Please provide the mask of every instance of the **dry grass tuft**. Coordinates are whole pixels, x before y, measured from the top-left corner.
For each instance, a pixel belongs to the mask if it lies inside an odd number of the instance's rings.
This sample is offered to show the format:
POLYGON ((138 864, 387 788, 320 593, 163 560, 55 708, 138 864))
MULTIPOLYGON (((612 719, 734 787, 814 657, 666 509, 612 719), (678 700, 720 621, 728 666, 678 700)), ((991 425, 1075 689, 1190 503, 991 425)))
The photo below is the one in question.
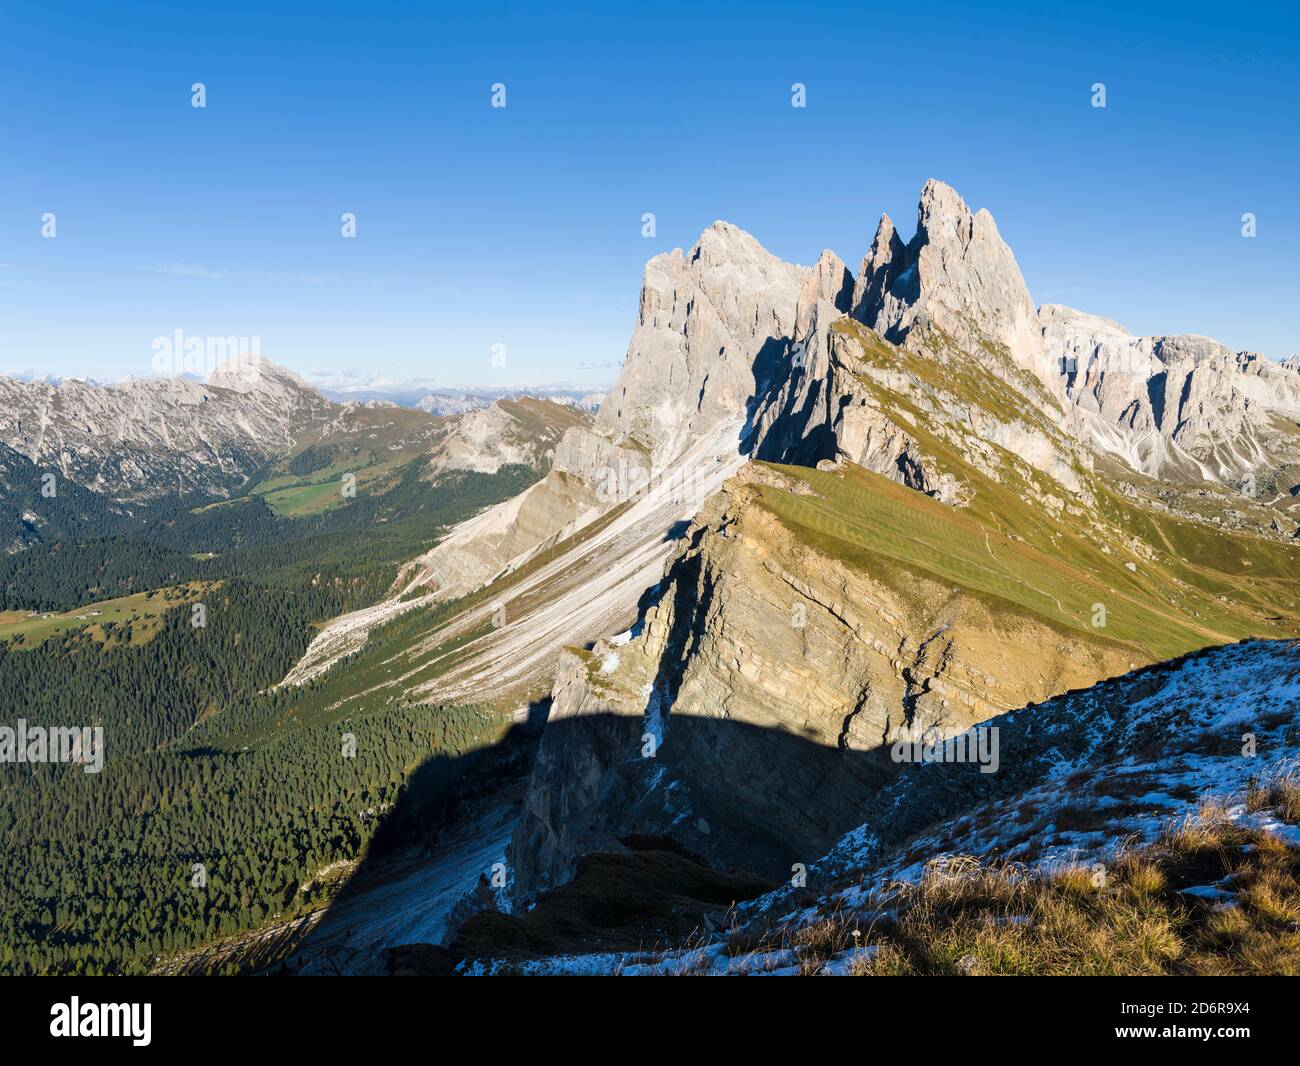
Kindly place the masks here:
MULTIPOLYGON (((803 927, 746 934, 746 947, 793 948, 801 960, 801 973, 817 973, 825 962, 857 944, 872 944, 875 952, 855 961, 850 972, 861 975, 1225 975, 1270 974, 1300 975, 1300 852, 1269 833, 1232 824, 1226 803, 1208 801, 1193 816, 1169 823, 1156 844, 1124 847, 1104 865, 1076 863, 1032 871, 1015 864, 983 864, 969 857, 946 857, 931 864, 916 885, 893 885, 859 910, 827 913, 803 927), (1182 890, 1213 885, 1228 897, 1188 894, 1182 890)), ((1268 782, 1266 807, 1281 812, 1296 799, 1296 777, 1268 782)))
POLYGON ((1289 824, 1300 824, 1300 766, 1289 765, 1261 784, 1252 780, 1245 797, 1247 810, 1253 812, 1272 810, 1280 820, 1289 824))

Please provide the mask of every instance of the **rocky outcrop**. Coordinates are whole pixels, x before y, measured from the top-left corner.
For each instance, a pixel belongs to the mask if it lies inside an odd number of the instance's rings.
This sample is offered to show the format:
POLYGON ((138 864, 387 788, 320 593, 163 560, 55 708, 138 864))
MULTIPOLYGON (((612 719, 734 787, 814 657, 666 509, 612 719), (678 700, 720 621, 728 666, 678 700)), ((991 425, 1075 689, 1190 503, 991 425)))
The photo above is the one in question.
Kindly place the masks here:
POLYGON ((930 324, 916 323, 904 349, 891 344, 873 330, 841 315, 828 328, 810 332, 808 372, 797 369, 756 410, 756 458, 812 466, 825 461, 848 461, 956 506, 970 497, 939 452, 950 451, 998 482, 1007 475, 1007 456, 1014 456, 1058 482, 1055 497, 1082 492, 1081 471, 1091 466, 1091 457, 1059 428, 1060 407, 1039 381, 1013 365, 1005 349, 991 350, 977 363, 947 334, 930 324))
POLYGON ((1033 303, 1012 252, 1002 239, 992 216, 984 209, 974 214, 950 186, 932 179, 922 188, 916 235, 904 247, 887 216, 883 217, 855 288, 853 315, 891 341, 904 344, 915 323, 932 323, 956 338, 973 358, 979 358, 982 346, 991 340, 1005 346, 1017 363, 1047 381, 1051 378, 1049 362, 1045 359, 1033 303))
POLYGON ((1249 352, 1237 352, 1209 338, 1188 335, 1135 337, 1116 322, 1057 305, 1045 305, 1038 314, 1046 354, 1055 366, 1062 392, 1072 406, 1073 432, 1096 450, 1115 455, 1143 474, 1235 482, 1300 456, 1300 380, 1286 367, 1249 352))

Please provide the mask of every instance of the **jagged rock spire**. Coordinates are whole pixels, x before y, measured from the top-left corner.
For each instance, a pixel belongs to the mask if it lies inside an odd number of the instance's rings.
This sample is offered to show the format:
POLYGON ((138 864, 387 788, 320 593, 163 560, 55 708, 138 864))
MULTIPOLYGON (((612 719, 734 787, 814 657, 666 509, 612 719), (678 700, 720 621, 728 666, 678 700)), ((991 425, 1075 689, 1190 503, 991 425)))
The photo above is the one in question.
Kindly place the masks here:
POLYGON ((867 316, 874 316, 883 303, 884 297, 906 265, 906 247, 896 231, 892 221, 887 214, 882 214, 871 248, 863 260, 852 298, 851 308, 854 316, 869 324, 867 316))
POLYGON ((1038 374, 1045 381, 1055 380, 1051 368, 1046 365, 1033 302, 1012 253, 1000 236, 992 216, 985 210, 973 213, 952 187, 931 178, 923 188, 918 209, 917 233, 904 247, 887 216, 882 219, 855 290, 853 315, 890 339, 902 343, 917 321, 929 321, 950 333, 975 351, 983 337, 1006 345, 1017 362, 1038 374))
MULTIPOLYGON (((689 252, 678 249, 654 257, 645 267, 638 320, 619 379, 604 401, 596 421, 596 430, 615 441, 632 440, 649 450, 656 465, 669 461, 697 437, 724 423, 743 420, 758 390, 788 350, 810 269, 781 261, 744 230, 720 220, 707 228, 689 252)), ((825 266, 820 281, 843 288, 843 278, 832 278, 833 267, 825 266)))

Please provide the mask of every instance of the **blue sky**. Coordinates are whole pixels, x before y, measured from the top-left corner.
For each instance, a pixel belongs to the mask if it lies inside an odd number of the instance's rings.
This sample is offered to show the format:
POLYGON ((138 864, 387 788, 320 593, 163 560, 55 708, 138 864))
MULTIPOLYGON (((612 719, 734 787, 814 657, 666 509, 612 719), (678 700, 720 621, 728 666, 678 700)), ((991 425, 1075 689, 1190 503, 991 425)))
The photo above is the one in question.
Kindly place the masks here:
POLYGON ((634 323, 641 267, 656 252, 689 245, 715 217, 738 223, 781 257, 810 264, 828 246, 856 268, 883 210, 910 236, 920 186, 934 175, 994 214, 1039 302, 1062 302, 1117 319, 1136 332, 1198 332, 1278 357, 1300 350, 1300 137, 1300 25, 1284 7, 1079 5, 1072 15, 1041 5, 714 4, 598 5, 266 4, 61 4, 0 5, 0 367, 102 377, 149 373, 157 336, 257 336, 266 355, 301 372, 361 371, 454 384, 612 381, 634 323), (807 108, 790 107, 792 82, 807 85, 807 108), (506 83, 507 108, 490 107, 492 83, 506 83), (342 213, 356 213, 357 238, 340 237, 342 213), (43 213, 57 214, 57 238, 41 238, 43 213), (192 83, 207 85, 207 108, 191 107, 192 83), (1107 108, 1091 107, 1091 85, 1106 83, 1107 108), (1257 238, 1240 236, 1244 212, 1257 215, 1257 238), (657 215, 656 237, 641 237, 642 213, 657 215), (505 344, 505 367, 492 365, 494 344, 505 344))

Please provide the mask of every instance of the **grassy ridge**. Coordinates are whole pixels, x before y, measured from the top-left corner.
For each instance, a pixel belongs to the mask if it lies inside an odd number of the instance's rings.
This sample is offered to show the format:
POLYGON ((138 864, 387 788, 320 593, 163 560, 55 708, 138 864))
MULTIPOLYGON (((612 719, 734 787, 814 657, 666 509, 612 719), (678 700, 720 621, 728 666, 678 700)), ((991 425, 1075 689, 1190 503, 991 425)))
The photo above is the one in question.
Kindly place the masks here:
MULTIPOLYGON (((1222 572, 1202 563, 1182 563, 1177 574, 1164 560, 1141 560, 1136 574, 1123 565, 1138 557, 1116 549, 1108 555, 1076 531, 1060 525, 1046 541, 1049 550, 1007 534, 989 520, 986 508, 956 509, 855 466, 838 473, 778 465, 779 472, 807 483, 815 494, 803 495, 761 485, 761 503, 820 552, 854 565, 904 592, 907 586, 905 568, 921 571, 984 596, 991 604, 1018 607, 1093 639, 1128 644, 1149 660, 1167 659, 1192 649, 1251 636, 1282 636, 1297 631, 1294 615, 1275 623, 1247 606, 1219 601, 1218 594, 1230 593, 1247 604, 1270 602, 1279 592, 1293 603, 1300 594, 1300 578, 1272 574, 1261 564, 1260 575, 1222 572), (1093 610, 1098 602, 1106 607, 1105 627, 1093 627, 1093 610)), ((1192 532, 1176 528, 1177 535, 1190 538, 1192 532)))
MULTIPOLYGON (((762 972, 766 956, 777 966, 787 963, 783 949, 797 949, 802 974, 817 974, 833 958, 848 959, 846 973, 859 976, 983 975, 1108 976, 1215 975, 1300 975, 1300 852, 1276 834, 1232 824, 1221 805, 1209 803, 1194 817, 1172 824, 1154 845, 1122 851, 1107 864, 1105 879, 1099 882, 1094 867, 1080 863, 1033 871, 1017 865, 958 858, 930 869, 919 883, 882 889, 858 909, 829 908, 803 927, 740 932, 729 938, 729 954, 745 957, 748 972, 762 972), (1231 886, 1229 908, 1185 891, 1226 884, 1231 886)), ((1277 804, 1281 819, 1293 826, 1300 817, 1294 781, 1280 794, 1247 798, 1261 807, 1277 804)))
MULTIPOLYGON (((1031 399, 1009 384, 1025 374, 1004 366, 1005 381, 963 353, 950 351, 946 337, 935 331, 936 356, 897 348, 847 318, 833 327, 854 342, 860 359, 875 370, 857 379, 876 405, 914 439, 933 470, 962 484, 966 503, 954 508, 858 467, 828 472, 779 465, 781 473, 808 483, 814 494, 802 495, 763 485, 760 500, 770 511, 830 557, 843 559, 906 592, 908 571, 927 573, 1010 609, 1022 609, 1095 641, 1123 644, 1146 661, 1170 658, 1193 649, 1252 636, 1290 636, 1300 631, 1300 547, 1221 529, 1154 510, 1111 489, 1063 445, 1059 451, 1082 487, 1082 498, 1066 501, 1061 485, 1005 448, 979 439, 971 424, 981 419, 1023 426, 1058 444, 1064 441, 1033 381, 1024 386, 1031 399), (1093 624, 1096 604, 1105 606, 1105 626, 1093 624), (982 470, 969 457, 984 455, 982 470)), ((1005 361, 1005 353, 990 350, 988 359, 1005 361)))

